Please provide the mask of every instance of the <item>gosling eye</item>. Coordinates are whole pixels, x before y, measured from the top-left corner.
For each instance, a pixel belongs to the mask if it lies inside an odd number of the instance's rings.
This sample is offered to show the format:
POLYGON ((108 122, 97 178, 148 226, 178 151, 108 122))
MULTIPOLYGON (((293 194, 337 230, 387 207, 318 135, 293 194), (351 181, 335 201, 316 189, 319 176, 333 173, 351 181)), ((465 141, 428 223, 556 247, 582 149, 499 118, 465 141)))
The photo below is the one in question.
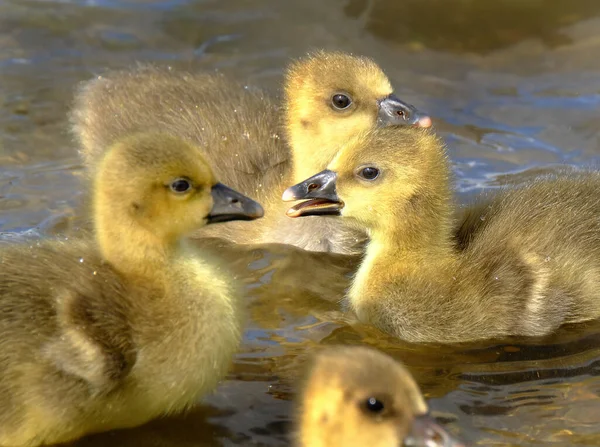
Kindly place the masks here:
POLYGON ((169 189, 170 187, 171 191, 177 194, 184 194, 190 191, 192 187, 190 180, 189 180, 185 178, 177 178, 169 184, 169 189))
POLYGON ((340 110, 344 110, 348 108, 352 103, 352 99, 347 95, 346 94, 338 93, 333 96, 331 101, 334 108, 340 110))
POLYGON ((368 415, 374 417, 380 417, 386 413, 386 406, 383 401, 383 400, 378 398, 374 396, 371 396, 366 399, 362 401, 360 405, 363 411, 368 415))
POLYGON ((366 180, 371 181, 375 180, 379 175, 380 173, 379 169, 376 168, 371 166, 369 166, 362 168, 358 173, 358 175, 362 178, 366 180))

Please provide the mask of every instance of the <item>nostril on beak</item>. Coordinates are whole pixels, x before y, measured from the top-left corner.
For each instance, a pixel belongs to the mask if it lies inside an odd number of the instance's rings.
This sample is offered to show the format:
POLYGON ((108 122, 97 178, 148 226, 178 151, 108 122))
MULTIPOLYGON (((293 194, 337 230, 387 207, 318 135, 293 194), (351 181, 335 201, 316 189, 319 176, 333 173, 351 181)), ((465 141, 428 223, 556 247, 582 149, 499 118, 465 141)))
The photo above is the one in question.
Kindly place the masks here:
POLYGON ((310 183, 307 188, 309 192, 313 191, 317 189, 318 189, 319 186, 318 185, 314 183, 310 183))

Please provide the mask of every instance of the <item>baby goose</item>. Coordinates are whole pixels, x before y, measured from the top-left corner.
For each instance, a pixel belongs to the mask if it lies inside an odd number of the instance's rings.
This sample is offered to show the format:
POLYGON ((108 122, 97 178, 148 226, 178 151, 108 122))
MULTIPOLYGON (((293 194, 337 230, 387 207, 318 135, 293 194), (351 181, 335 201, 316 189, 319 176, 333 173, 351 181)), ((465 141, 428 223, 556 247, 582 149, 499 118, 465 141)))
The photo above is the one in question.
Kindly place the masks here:
POLYGON ((0 446, 31 446, 64 442, 92 432, 139 425, 162 414, 180 411, 192 405, 224 376, 241 338, 243 314, 240 293, 233 277, 217 259, 193 251, 180 237, 201 225, 237 219, 252 219, 262 216, 261 206, 218 182, 196 148, 175 137, 158 134, 140 134, 120 140, 110 148, 96 169, 93 198, 96 240, 45 240, 33 245, 3 245, 0 249, 0 332, 2 336, 0 368, 0 446))
POLYGON ((84 84, 77 95, 71 115, 72 131, 80 143, 85 164, 92 171, 104 148, 116 139, 133 131, 161 130, 191 140, 207 150, 204 154, 220 179, 243 193, 255 198, 265 206, 267 218, 256 224, 230 224, 205 228, 200 235, 226 237, 238 243, 286 243, 317 251, 356 252, 364 239, 364 235, 344 229, 343 223, 316 218, 297 223, 285 218, 279 194, 286 188, 325 168, 343 142, 355 134, 378 125, 403 124, 425 127, 431 126, 430 118, 395 97, 389 79, 371 59, 340 53, 318 52, 291 65, 285 80, 284 117, 273 102, 261 92, 247 89, 220 75, 193 74, 149 67, 121 72, 113 72, 84 84), (279 136, 282 123, 288 146, 279 136))
POLYGON ((464 445, 455 440, 427 414, 428 408, 414 380, 406 369, 387 355, 366 347, 332 347, 324 350, 314 357, 300 402, 297 446, 303 447, 369 446, 376 447, 418 446, 425 447, 459 447, 464 445))
POLYGON ((429 131, 396 127, 378 129, 355 138, 342 149, 326 170, 284 192, 284 200, 311 199, 289 209, 288 214, 293 217, 315 214, 337 214, 368 233, 370 238, 365 257, 348 292, 348 302, 360 319, 402 339, 415 342, 458 342, 514 335, 544 336, 564 324, 594 319, 600 316, 600 207, 597 191, 600 187, 600 172, 590 172, 541 177, 520 188, 507 188, 486 202, 486 206, 475 205, 472 213, 479 213, 480 223, 460 249, 455 244, 450 168, 443 143, 429 131))
POLYGON ((431 127, 431 119, 412 106, 403 102, 393 95, 393 89, 388 78, 373 60, 363 57, 357 57, 338 52, 319 52, 309 57, 292 63, 287 71, 284 86, 286 112, 284 116, 286 135, 292 150, 293 168, 292 182, 297 183, 324 169, 346 140, 360 132, 368 130, 378 125, 383 126, 404 124, 420 127, 431 127))

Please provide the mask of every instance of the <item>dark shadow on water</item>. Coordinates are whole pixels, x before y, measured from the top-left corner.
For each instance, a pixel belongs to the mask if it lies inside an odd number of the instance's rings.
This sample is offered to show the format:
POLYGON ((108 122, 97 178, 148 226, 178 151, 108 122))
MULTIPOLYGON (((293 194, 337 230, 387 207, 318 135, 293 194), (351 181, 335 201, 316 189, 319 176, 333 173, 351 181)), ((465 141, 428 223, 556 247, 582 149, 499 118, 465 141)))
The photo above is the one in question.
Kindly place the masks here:
POLYGON ((488 1, 476 0, 348 0, 344 10, 349 17, 359 18, 365 22, 366 30, 376 36, 394 43, 408 44, 417 49, 421 47, 462 52, 485 53, 512 45, 527 39, 536 38, 551 47, 569 44, 572 40, 560 29, 577 22, 600 15, 600 3, 594 0, 525 0, 521 1, 507 0, 488 1))

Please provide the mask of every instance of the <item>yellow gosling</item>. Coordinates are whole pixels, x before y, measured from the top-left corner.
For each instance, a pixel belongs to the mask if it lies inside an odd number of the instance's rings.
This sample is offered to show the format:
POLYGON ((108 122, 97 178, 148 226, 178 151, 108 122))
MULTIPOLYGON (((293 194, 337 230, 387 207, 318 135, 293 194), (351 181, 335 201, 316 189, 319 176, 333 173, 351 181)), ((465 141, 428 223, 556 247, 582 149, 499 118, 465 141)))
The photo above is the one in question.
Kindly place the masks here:
POLYGON ((130 136, 114 143, 97 166, 93 187, 94 239, 66 240, 41 240, 30 245, 4 244, 0 248, 0 389, 0 444, 4 447, 28 447, 65 442, 93 432, 140 425, 157 416, 187 409, 213 388, 225 374, 240 341, 244 314, 240 287, 219 259, 195 251, 182 237, 198 227, 221 221, 261 217, 261 206, 218 182, 197 148, 176 137, 155 133, 130 136))
POLYGON ((356 446, 385 447, 411 446, 416 447, 465 447, 462 443, 454 439, 428 415, 428 407, 410 373, 400 364, 387 355, 366 347, 338 347, 326 348, 314 357, 299 403, 298 433, 295 445, 299 447, 352 447, 356 446))
POLYGON ((442 141, 428 130, 388 127, 365 133, 353 139, 339 152, 326 170, 285 191, 284 200, 309 199, 289 209, 288 216, 295 217, 317 214, 337 214, 350 224, 366 232, 370 238, 365 257, 348 292, 347 300, 360 319, 402 339, 415 342, 459 342, 507 336, 541 336, 551 333, 562 324, 586 321, 600 317, 600 200, 597 193, 600 187, 600 173, 567 171, 561 175, 540 177, 521 187, 505 189, 468 211, 465 221, 479 221, 459 247, 455 240, 454 207, 452 201, 451 170, 442 141))

